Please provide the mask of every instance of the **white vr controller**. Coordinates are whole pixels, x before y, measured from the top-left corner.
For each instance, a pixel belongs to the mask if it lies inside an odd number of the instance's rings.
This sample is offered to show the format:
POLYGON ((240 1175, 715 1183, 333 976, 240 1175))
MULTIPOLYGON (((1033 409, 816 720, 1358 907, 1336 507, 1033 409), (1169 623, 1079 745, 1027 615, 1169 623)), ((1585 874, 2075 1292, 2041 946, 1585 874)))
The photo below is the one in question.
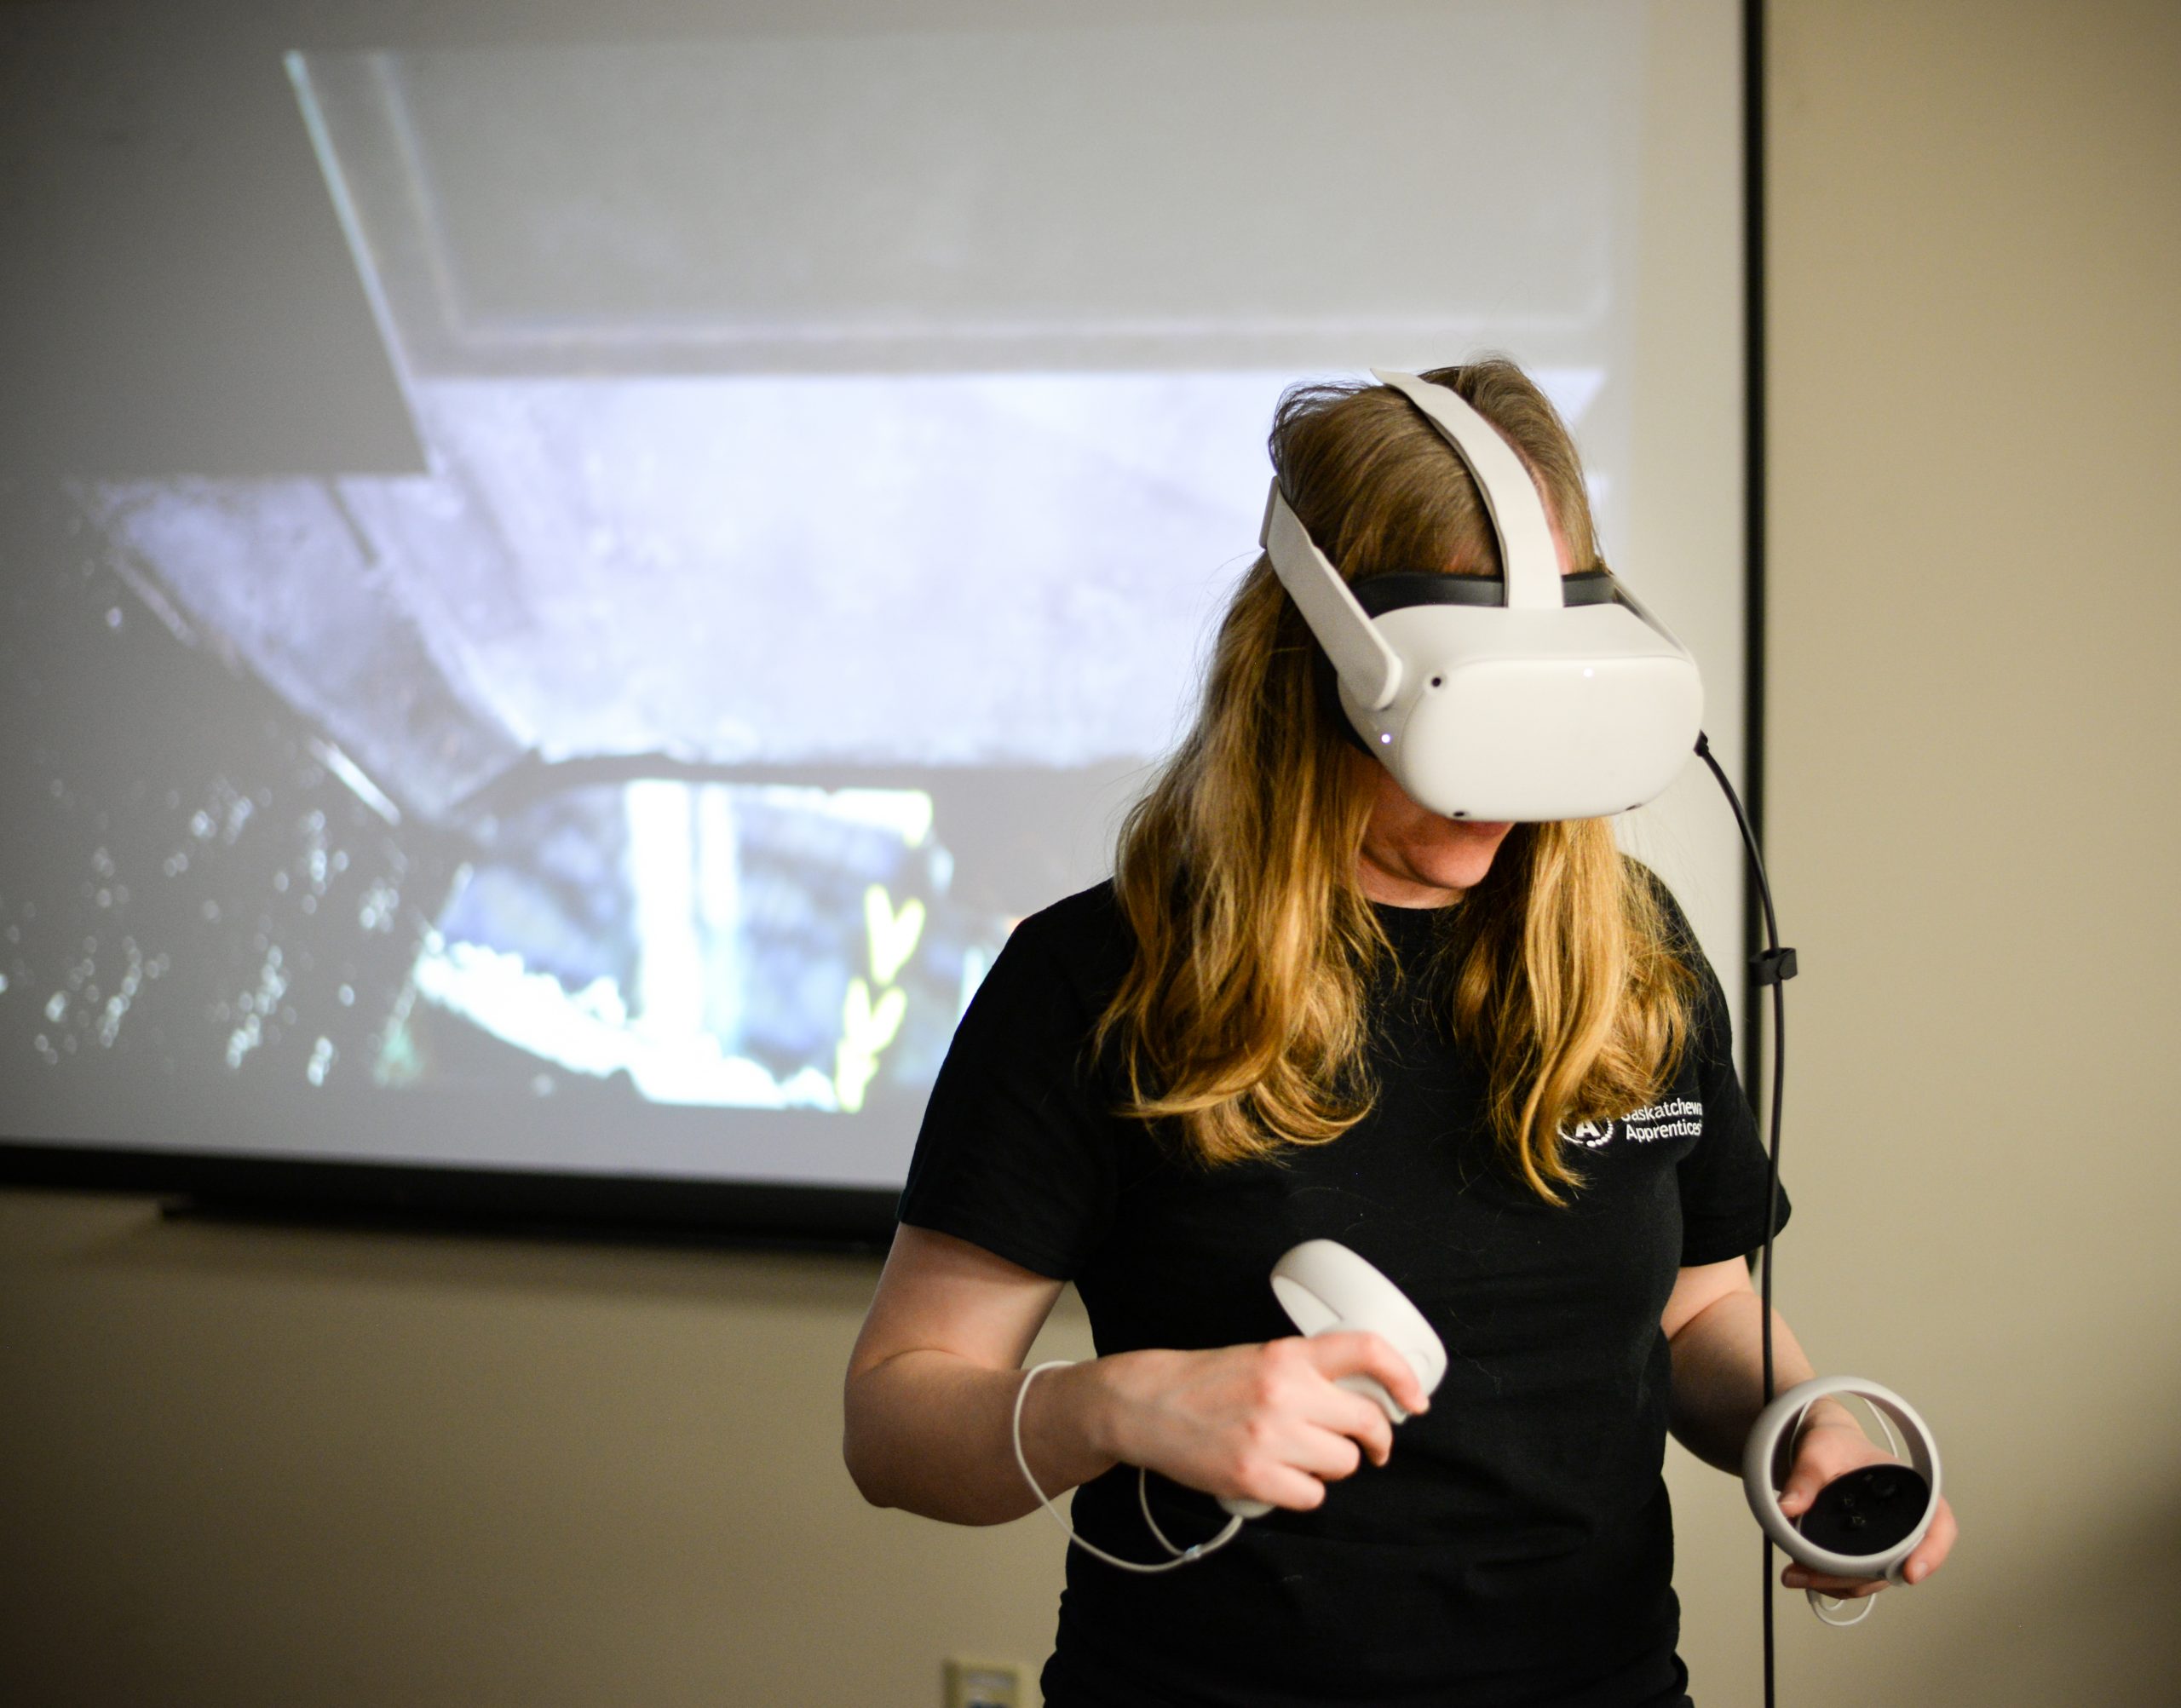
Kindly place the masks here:
MULTIPOLYGON (((1298 1244, 1280 1258, 1272 1272, 1270 1285, 1298 1331, 1309 1337, 1344 1331, 1372 1331, 1389 1342, 1407 1363, 1428 1397, 1445 1376, 1447 1360, 1443 1343, 1413 1303, 1374 1266, 1338 1242, 1320 1238, 1298 1244)), ((1394 1424, 1406 1421, 1408 1415, 1375 1378, 1359 1373, 1339 1378, 1338 1385, 1374 1400, 1394 1424)), ((1222 1498, 1222 1508, 1238 1518, 1259 1518, 1273 1510, 1269 1504, 1239 1498, 1222 1498)))
MULTIPOLYGON (((1816 1378, 1781 1394, 1761 1414, 1746 1441, 1742 1475, 1751 1510, 1765 1532, 1791 1558, 1809 1569, 1844 1578, 1896 1580, 1935 1519, 1942 1485, 1938 1449, 1927 1423, 1903 1398, 1881 1384, 1853 1376, 1816 1378), (1872 1465, 1833 1480, 1798 1518, 1790 1520, 1779 1507, 1779 1492, 1791 1471, 1801 1422, 1816 1400, 1839 1395, 1862 1397, 1899 1436, 1896 1450, 1908 1464, 1872 1465)), ((1297 1245, 1281 1257, 1270 1276, 1273 1290, 1298 1331, 1309 1337, 1344 1331, 1371 1331, 1386 1339, 1407 1362, 1427 1396, 1443 1381, 1448 1360, 1442 1340, 1411 1301, 1374 1266, 1337 1241, 1314 1239, 1297 1245)), ((1377 1380, 1360 1373, 1340 1378, 1339 1385, 1373 1399, 1395 1424, 1408 1416, 1377 1380)), ((1234 1497, 1219 1504, 1237 1518, 1259 1518, 1272 1510, 1269 1504, 1234 1497)))
MULTIPOLYGON (((1372 1331, 1390 1342, 1407 1361, 1427 1395, 1436 1389, 1447 1371, 1446 1350, 1428 1322, 1398 1288, 1368 1262, 1336 1241, 1315 1239, 1294 1246, 1278 1261, 1270 1280, 1275 1294, 1299 1331, 1309 1337, 1344 1330, 1372 1331)), ((1060 1359, 1030 1367, 1016 1390, 1010 1429, 1017 1465, 1039 1504, 1077 1546, 1120 1571, 1153 1575, 1187 1566, 1220 1550, 1240 1533, 1244 1520, 1261 1517, 1273 1510, 1269 1504, 1244 1498, 1222 1498, 1229 1520, 1217 1536, 1187 1547, 1173 1542, 1160 1527, 1148 1503, 1148 1473, 1138 1468, 1137 1496, 1147 1527, 1170 1557, 1158 1561, 1131 1561, 1113 1555, 1080 1537, 1039 1485, 1023 1452, 1021 1411, 1032 1382, 1040 1372, 1068 1363, 1060 1359)), ((1407 1415, 1378 1382, 1360 1373, 1340 1378, 1340 1385, 1375 1400, 1393 1423, 1404 1422, 1407 1415)))
MULTIPOLYGON (((1812 1571, 1844 1578, 1898 1581, 1906 1562, 1931 1529, 1942 1493, 1939 1453, 1929 1426, 1906 1400, 1879 1383, 1836 1376, 1804 1383, 1777 1396, 1761 1413, 1746 1441, 1742 1472, 1748 1504, 1767 1536, 1796 1562, 1812 1571), (1887 1430, 1896 1454, 1909 1462, 1868 1465, 1827 1482, 1801 1516, 1790 1520, 1781 1509, 1779 1492, 1790 1475, 1803 1423, 1815 1401, 1839 1395, 1866 1400, 1887 1430)), ((1444 1344, 1414 1304, 1376 1267, 1335 1240, 1304 1240, 1282 1255, 1269 1277, 1275 1296, 1298 1331, 1309 1337, 1341 1331, 1378 1334, 1405 1360, 1425 1395, 1436 1393, 1448 1367, 1444 1344)), ((1147 1525, 1171 1557, 1154 1564, 1119 1559, 1082 1540, 1039 1488, 1021 1452, 1021 1401, 1041 1365, 1030 1371, 1017 1392, 1013 1423, 1016 1460, 1040 1503, 1076 1544, 1122 1570, 1156 1573, 1186 1565, 1224 1546, 1247 1521, 1273 1511, 1271 1504, 1236 1497, 1219 1499, 1231 1521, 1217 1538, 1185 1548, 1167 1538, 1151 1512, 1141 1471, 1137 1494, 1147 1525)), ((1409 1416, 1379 1382, 1360 1372, 1338 1379, 1338 1385, 1373 1400, 1394 1424, 1409 1416)), ((1835 1619, 1825 1610, 1832 1599, 1811 1590, 1808 1599, 1820 1619, 1831 1625, 1854 1625, 1870 1610, 1868 1601, 1851 1619, 1835 1619)))
MULTIPOLYGON (((1767 1536, 1796 1562, 1815 1572, 1845 1578, 1895 1581, 1935 1519, 1941 1494, 1941 1466, 1935 1440, 1923 1419, 1902 1397, 1879 1383, 1857 1377, 1833 1377, 1807 1381, 1778 1395, 1760 1415, 1744 1445, 1743 1480, 1750 1507, 1767 1536), (1800 1517, 1790 1520, 1780 1508, 1779 1492, 1790 1475, 1801 1423, 1816 1400, 1852 1395, 1866 1400, 1889 1429, 1901 1431, 1896 1456, 1905 1451, 1908 1464, 1879 1464, 1846 1474, 1827 1484, 1800 1517)), ((1813 1590, 1809 1598, 1822 1619, 1826 1598, 1813 1590)))

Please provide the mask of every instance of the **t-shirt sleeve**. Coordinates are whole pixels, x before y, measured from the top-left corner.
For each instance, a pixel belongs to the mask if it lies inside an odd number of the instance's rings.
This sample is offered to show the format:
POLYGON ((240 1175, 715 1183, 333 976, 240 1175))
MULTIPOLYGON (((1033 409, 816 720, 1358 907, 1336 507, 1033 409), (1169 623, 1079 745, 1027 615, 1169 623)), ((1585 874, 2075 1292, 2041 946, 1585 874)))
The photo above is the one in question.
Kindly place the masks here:
MULTIPOLYGON (((1683 1224, 1683 1266, 1706 1264, 1745 1257, 1762 1245, 1765 1238, 1768 1161, 1761 1132, 1735 1068, 1729 1004, 1716 974, 1699 948, 1684 917, 1668 899, 1683 957, 1700 981, 1689 1044, 1697 1097, 1702 1107, 1700 1136, 1677 1167, 1683 1224)), ((1779 1193, 1774 1232, 1785 1226, 1791 1207, 1783 1185, 1779 1193)))
POLYGON ((963 1016, 931 1093, 897 1210, 900 1222, 958 1237, 1050 1279, 1071 1279, 1104 1238, 1111 1222, 1119 1176, 1110 1097, 1089 1057, 1089 1042, 1102 1008, 1092 963, 1108 958, 1074 944, 1056 918, 1039 914, 1022 922, 1004 946, 963 1016))

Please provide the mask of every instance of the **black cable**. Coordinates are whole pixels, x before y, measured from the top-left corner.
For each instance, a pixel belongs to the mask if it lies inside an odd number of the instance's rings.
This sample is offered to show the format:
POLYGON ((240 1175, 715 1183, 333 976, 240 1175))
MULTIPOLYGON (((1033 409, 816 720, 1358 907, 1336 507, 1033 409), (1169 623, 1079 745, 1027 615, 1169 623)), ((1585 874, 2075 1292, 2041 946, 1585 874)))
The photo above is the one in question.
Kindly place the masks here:
MULTIPOLYGON (((1773 1338, 1773 1234, 1777 1217, 1782 1114, 1784 1050, 1784 983, 1798 971, 1795 951, 1781 946, 1773 899, 1757 837, 1734 786, 1711 750, 1707 737, 1700 732, 1695 750, 1713 774, 1732 808, 1743 840, 1761 902, 1765 931, 1765 950, 1752 958, 1757 983, 1771 986, 1774 1033, 1769 1059, 1770 1084, 1766 1206, 1760 1285, 1763 1402, 1769 1406, 1775 1395, 1773 1338)), ((1775 1642, 1771 1579, 1773 1546, 1769 1534, 1763 1537, 1763 1620, 1765 1708, 1775 1708, 1775 1642)))
MULTIPOLYGON (((1750 789, 1752 810, 1761 820, 1766 802, 1763 733, 1766 701, 1765 648, 1767 539, 1766 495, 1768 390, 1767 212, 1767 0, 1741 0, 1743 365, 1745 392, 1744 498, 1746 623, 1745 773, 1750 789)), ((1758 878, 1771 952, 1780 953, 1772 904, 1751 820, 1700 734, 1698 747, 1733 804, 1758 878)), ((1764 1708, 1774 1708, 1774 1611, 1771 1589, 1772 1543, 1763 1537, 1764 1708)), ((1776 1198, 1780 1093, 1778 1053, 1783 1047, 1781 978, 1775 978, 1771 1173, 1772 1190, 1776 1198)), ((1769 1208, 1764 1264, 1765 1391, 1771 1395, 1770 1221, 1769 1208)), ((1742 1009, 1750 1032, 1761 1032, 1759 1002, 1750 1001, 1742 1009)), ((1766 1064, 1760 1038, 1752 1037, 1750 1061, 1760 1073, 1766 1064)), ((1745 930, 1754 925, 1753 910, 1745 912, 1745 930)))

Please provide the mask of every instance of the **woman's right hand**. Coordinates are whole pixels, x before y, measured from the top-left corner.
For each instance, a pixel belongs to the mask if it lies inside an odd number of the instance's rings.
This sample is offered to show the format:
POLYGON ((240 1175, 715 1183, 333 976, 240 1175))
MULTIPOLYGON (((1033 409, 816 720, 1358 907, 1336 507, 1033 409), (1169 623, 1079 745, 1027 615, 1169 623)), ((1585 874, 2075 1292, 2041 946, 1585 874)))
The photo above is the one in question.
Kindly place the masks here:
POLYGON ((1340 1331, 1205 1351, 1144 1350, 1096 1360, 1103 1395, 1102 1443, 1111 1455, 1218 1498, 1252 1499, 1296 1510, 1313 1510, 1325 1499, 1326 1483, 1354 1474, 1367 1452, 1374 1464, 1384 1464, 1392 1447, 1392 1426, 1378 1400, 1338 1385, 1343 1377, 1373 1377, 1407 1413, 1427 1410, 1429 1400, 1409 1364, 1381 1336, 1364 1331, 1340 1331))

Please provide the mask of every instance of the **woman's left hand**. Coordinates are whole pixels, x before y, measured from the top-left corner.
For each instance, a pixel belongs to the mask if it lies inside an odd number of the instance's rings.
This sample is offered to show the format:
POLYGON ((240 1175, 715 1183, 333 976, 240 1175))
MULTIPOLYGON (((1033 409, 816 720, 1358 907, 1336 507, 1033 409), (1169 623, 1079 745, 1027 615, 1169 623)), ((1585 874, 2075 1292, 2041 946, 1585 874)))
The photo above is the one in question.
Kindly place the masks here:
MULTIPOLYGON (((1850 1416, 1843 1412, 1837 1418, 1816 1418, 1802 1433, 1790 1475, 1779 1497, 1781 1510, 1791 1521, 1805 1512, 1822 1488, 1839 1477, 1869 1464, 1899 1463, 1873 1443, 1850 1416)), ((1945 1561, 1958 1531, 1950 1507, 1942 1498, 1929 1529, 1906 1562, 1902 1580, 1912 1585, 1923 1582, 1945 1561)), ((1791 1561, 1781 1578, 1785 1587, 1810 1589, 1837 1598, 1863 1597, 1889 1587, 1889 1579, 1844 1578, 1818 1572, 1791 1561)))

